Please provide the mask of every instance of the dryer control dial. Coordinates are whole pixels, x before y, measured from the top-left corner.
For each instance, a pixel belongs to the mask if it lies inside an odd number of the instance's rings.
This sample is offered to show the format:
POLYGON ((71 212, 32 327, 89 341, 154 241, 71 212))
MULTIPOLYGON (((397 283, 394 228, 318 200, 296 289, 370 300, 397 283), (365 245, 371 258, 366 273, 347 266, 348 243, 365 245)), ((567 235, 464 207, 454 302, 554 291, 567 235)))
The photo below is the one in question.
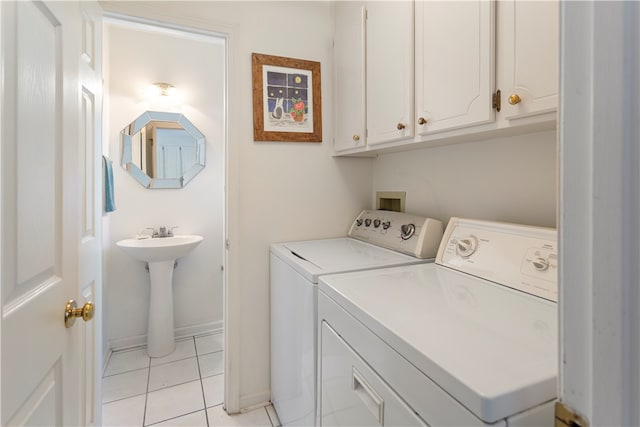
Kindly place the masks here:
POLYGON ((476 251, 477 247, 477 240, 473 235, 466 237, 458 240, 456 244, 456 253, 464 258, 468 258, 470 256, 476 251))
POLYGON ((373 222, 374 228, 378 228, 380 226, 381 222, 381 220, 379 219, 375 219, 373 222))
POLYGON ((401 226, 401 236, 402 240, 407 240, 413 236, 416 230, 415 225, 413 224, 405 224, 401 226))
POLYGON ((382 226, 385 231, 386 230, 391 227, 391 222, 388 220, 387 220, 382 223, 382 226))
POLYGON ((541 257, 540 257, 533 259, 532 263, 534 267, 537 271, 544 271, 548 269, 549 267, 549 260, 541 257))
POLYGON ((365 226, 368 227, 371 225, 372 220, 370 218, 366 218, 365 221, 365 226))

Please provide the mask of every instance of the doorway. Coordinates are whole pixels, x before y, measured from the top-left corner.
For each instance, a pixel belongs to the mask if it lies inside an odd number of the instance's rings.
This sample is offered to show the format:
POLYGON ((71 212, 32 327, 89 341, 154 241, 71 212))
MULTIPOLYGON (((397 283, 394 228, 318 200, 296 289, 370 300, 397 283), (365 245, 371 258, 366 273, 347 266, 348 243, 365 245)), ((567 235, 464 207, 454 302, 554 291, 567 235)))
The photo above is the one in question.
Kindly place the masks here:
POLYGON ((148 425, 192 412, 206 418, 208 408, 222 407, 224 392, 224 349, 223 304, 225 268, 225 194, 227 79, 227 36, 220 34, 119 15, 107 15, 104 20, 105 131, 103 153, 113 161, 116 210, 103 218, 104 240, 104 329, 103 424, 148 425), (204 168, 181 188, 168 189, 146 188, 119 165, 121 153, 120 131, 146 111, 180 113, 203 134, 206 140, 204 168), (152 232, 147 228, 176 227, 175 234, 196 234, 204 237, 202 244, 178 262, 173 274, 173 303, 176 350, 166 357, 148 358, 145 349, 149 300, 149 276, 143 262, 133 259, 115 245, 120 240, 152 232), (171 99, 159 97, 148 89, 155 83, 166 83, 174 88, 171 99))

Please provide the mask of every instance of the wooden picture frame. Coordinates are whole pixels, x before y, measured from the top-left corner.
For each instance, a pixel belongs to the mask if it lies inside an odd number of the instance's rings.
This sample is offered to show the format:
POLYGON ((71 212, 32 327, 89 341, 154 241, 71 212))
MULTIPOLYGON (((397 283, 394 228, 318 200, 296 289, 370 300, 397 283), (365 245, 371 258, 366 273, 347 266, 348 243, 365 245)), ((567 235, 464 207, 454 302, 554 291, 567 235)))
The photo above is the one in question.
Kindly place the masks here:
POLYGON ((322 142, 321 85, 321 67, 319 62, 260 54, 252 52, 253 113, 254 133, 254 141, 307 142, 322 142))

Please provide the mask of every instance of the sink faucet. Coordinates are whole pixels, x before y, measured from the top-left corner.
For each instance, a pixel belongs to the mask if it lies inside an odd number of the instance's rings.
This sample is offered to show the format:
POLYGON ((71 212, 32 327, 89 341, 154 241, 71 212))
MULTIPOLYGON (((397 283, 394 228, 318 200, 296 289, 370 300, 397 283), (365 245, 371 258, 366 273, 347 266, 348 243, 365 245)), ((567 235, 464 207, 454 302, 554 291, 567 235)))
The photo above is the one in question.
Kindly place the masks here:
POLYGON ((177 226, 172 227, 160 226, 157 231, 155 228, 146 228, 153 231, 152 236, 152 238, 158 238, 173 237, 174 234, 173 231, 174 228, 177 228, 177 226))

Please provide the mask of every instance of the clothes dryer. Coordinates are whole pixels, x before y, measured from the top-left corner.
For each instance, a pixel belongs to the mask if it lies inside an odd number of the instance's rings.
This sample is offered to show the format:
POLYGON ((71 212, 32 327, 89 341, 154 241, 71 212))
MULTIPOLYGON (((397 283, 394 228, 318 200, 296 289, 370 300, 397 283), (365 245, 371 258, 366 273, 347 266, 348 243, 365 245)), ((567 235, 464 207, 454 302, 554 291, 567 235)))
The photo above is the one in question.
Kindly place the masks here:
POLYGON ((452 218, 443 237, 435 263, 323 276, 319 283, 318 309, 320 334, 319 353, 320 400, 319 407, 320 426, 391 425, 472 426, 553 425, 558 373, 557 314, 557 281, 558 267, 556 231, 552 229, 452 218))

